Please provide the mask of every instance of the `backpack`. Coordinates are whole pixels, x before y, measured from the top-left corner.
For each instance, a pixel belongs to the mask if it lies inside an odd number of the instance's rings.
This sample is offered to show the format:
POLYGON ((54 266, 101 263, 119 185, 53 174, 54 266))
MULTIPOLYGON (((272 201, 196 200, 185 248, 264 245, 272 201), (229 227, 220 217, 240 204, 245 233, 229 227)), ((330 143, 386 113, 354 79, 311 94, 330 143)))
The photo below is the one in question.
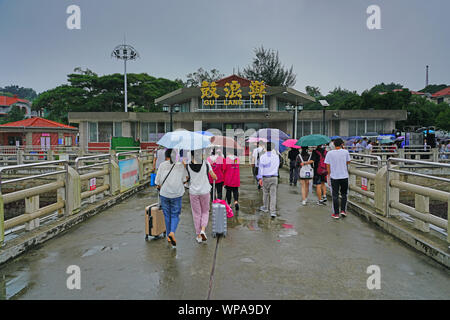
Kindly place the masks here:
MULTIPOLYGON (((313 178, 314 174, 314 171, 311 165, 310 164, 306 164, 308 165, 301 166, 299 173, 299 177, 302 179, 309 179, 313 178)), ((304 162, 304 160, 300 153, 298 156, 299 158, 300 156, 301 162, 304 162)), ((312 160, 311 159, 311 156, 310 154, 308 161, 312 160)))
POLYGON ((324 150, 324 155, 323 155, 318 151, 316 149, 316 151, 319 155, 320 158, 317 170, 317 173, 322 176, 327 175, 328 175, 327 167, 324 161, 325 160, 326 150, 324 150))

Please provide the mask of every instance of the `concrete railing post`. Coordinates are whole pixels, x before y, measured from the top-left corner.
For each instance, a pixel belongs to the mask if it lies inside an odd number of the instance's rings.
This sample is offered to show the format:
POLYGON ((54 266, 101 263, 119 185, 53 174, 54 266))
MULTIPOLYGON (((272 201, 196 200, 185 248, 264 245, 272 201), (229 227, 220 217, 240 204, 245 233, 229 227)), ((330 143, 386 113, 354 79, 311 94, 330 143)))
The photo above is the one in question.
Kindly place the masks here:
POLYGON ((68 167, 68 175, 67 179, 68 183, 67 190, 67 197, 65 205, 66 210, 66 214, 70 215, 75 214, 79 212, 81 207, 81 183, 80 176, 76 170, 71 167, 68 167))
POLYGON ((437 148, 433 148, 432 150, 431 148, 432 157, 432 161, 434 162, 438 162, 439 160, 439 149, 437 148))
POLYGON ((17 149, 17 164, 19 165, 24 163, 24 151, 21 149, 17 149))
MULTIPOLYGON (((112 194, 111 191, 111 185, 110 180, 111 172, 109 172, 107 175, 103 176, 103 185, 109 185, 110 187, 110 189, 104 191, 104 195, 107 196, 112 194)), ((110 166, 109 164, 103 166, 103 170, 107 170, 110 171, 110 166)))
POLYGON ((68 214, 67 207, 67 201, 66 196, 67 198, 66 189, 68 187, 67 176, 66 177, 67 173, 66 174, 57 176, 57 181, 63 181, 64 183, 64 187, 60 188, 57 189, 57 202, 63 201, 65 202, 65 206, 63 208, 59 209, 58 210, 58 216, 64 215, 68 214))
MULTIPOLYGON (((424 195, 415 194, 415 209, 419 212, 426 214, 429 214, 429 197, 423 196, 424 195)), ((429 223, 427 223, 416 218, 415 220, 414 218, 414 227, 419 230, 423 232, 430 232, 430 227, 429 223)))
POLYGON ((111 195, 115 195, 120 193, 120 172, 119 165, 113 160, 111 160, 110 173, 110 187, 111 195))
POLYGON ((139 177, 139 183, 143 183, 145 179, 144 176, 144 169, 143 158, 139 157, 137 159, 138 163, 139 177))
POLYGON ((4 205, 3 196, 0 192, 0 246, 3 244, 4 240, 4 205))
POLYGON ((47 152, 47 161, 52 161, 54 160, 53 151, 54 150, 48 149, 47 152))
MULTIPOLYGON (((39 195, 38 195, 26 198, 25 199, 25 214, 31 214, 38 210, 39 210, 39 195)), ((41 219, 37 218, 27 222, 25 225, 26 231, 30 231, 40 226, 40 220, 41 219)))
MULTIPOLYGON (((396 188, 392 188, 388 186, 386 181, 387 175, 387 166, 383 166, 376 174, 375 181, 375 209, 376 213, 386 216, 387 198, 387 192, 389 192, 389 201, 399 201, 399 190, 396 188)), ((399 180, 399 174, 394 172, 390 172, 389 175, 390 180, 394 179, 399 180)), ((394 214, 399 211, 390 207, 390 213, 394 214)), ((396 168, 395 166, 390 168, 396 168)))
POLYGON ((404 159, 405 159, 405 150, 401 148, 399 149, 398 150, 398 157, 404 159))

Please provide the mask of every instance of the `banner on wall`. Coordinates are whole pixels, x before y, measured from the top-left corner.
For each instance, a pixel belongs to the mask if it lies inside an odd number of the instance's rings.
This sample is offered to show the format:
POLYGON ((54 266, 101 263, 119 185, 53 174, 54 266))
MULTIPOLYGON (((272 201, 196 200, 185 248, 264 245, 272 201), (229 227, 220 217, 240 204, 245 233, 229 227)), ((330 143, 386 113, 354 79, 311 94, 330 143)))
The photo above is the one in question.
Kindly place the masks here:
POLYGON ((120 191, 123 192, 133 187, 138 185, 139 177, 138 161, 135 157, 134 159, 123 160, 119 161, 120 179, 120 184, 121 186, 120 191))

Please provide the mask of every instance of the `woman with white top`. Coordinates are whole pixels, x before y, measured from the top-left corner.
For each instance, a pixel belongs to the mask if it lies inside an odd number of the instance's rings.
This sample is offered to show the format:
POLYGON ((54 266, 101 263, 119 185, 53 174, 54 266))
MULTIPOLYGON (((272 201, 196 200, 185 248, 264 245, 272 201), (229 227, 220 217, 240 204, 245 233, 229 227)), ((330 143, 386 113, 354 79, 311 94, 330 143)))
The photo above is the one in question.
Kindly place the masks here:
POLYGON ((210 194, 211 186, 209 182, 209 174, 214 181, 217 177, 208 161, 203 161, 202 156, 202 150, 197 150, 195 151, 191 151, 191 163, 186 166, 189 177, 189 194, 195 230, 197 235, 196 240, 199 243, 207 240, 205 231, 208 224, 210 205, 210 194))
POLYGON ((187 174, 184 163, 174 161, 176 157, 175 153, 172 152, 172 149, 167 149, 165 155, 166 160, 160 164, 156 177, 155 182, 159 191, 159 195, 162 209, 165 217, 166 231, 168 235, 167 241, 175 247, 176 245, 175 232, 179 222, 179 216, 181 212, 182 202, 182 197, 185 191, 184 187, 184 183, 187 179, 187 174))

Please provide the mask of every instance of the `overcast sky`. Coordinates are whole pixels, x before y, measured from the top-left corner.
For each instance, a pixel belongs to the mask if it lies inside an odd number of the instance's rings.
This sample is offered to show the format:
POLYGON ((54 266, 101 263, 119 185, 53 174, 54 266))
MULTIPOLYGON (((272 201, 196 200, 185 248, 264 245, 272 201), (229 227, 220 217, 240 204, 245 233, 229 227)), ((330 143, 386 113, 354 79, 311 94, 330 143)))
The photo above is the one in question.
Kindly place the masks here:
POLYGON ((100 75, 123 72, 123 63, 109 57, 112 49, 123 41, 124 33, 128 43, 137 48, 141 58, 128 64, 128 72, 138 73, 145 72, 153 76, 171 79, 182 78, 201 67, 208 70, 214 68, 226 75, 251 63, 254 47, 262 46, 278 50, 281 61, 287 66, 293 65, 297 78, 295 88, 303 92, 306 85, 318 86, 323 94, 338 86, 360 92, 380 82, 398 82, 413 90, 421 90, 425 84, 425 66, 430 64, 430 84, 450 83, 450 1, 444 0, 231 0, 223 1, 205 0, 0 0, 0 86, 14 84, 35 89, 39 93, 67 82, 67 75, 76 67, 88 68, 100 75), (81 30, 70 30, 66 28, 67 7, 74 4, 81 8, 81 30), (366 25, 368 5, 377 4, 381 9, 381 30, 369 30, 366 25))

